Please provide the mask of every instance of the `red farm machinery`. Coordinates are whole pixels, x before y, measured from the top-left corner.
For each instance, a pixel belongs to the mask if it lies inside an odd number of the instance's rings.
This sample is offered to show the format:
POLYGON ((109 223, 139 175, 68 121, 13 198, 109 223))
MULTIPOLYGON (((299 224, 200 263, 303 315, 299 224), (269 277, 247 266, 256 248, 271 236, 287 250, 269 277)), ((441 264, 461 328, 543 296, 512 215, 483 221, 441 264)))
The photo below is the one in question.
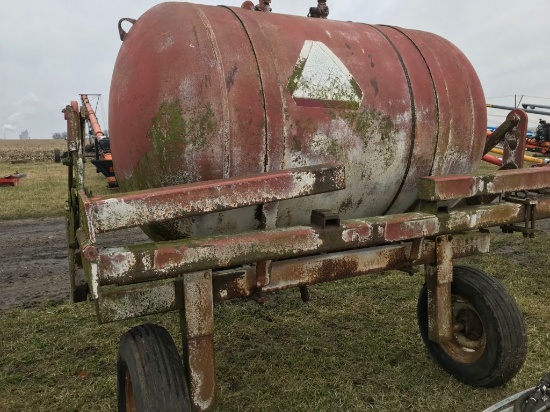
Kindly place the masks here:
MULTIPOLYGON (((85 144, 84 141, 79 149, 85 158, 90 158, 92 163, 96 169, 96 172, 104 175, 109 188, 118 188, 118 184, 116 180, 112 158, 110 147, 110 139, 103 131, 100 125, 95 112, 90 102, 88 94, 81 94, 80 98, 82 106, 78 109, 78 102, 72 102, 74 107, 80 111, 81 120, 80 125, 81 129, 80 133, 85 136, 85 127, 88 126, 89 143, 85 144)), ((69 154, 76 149, 68 145, 68 151, 62 154, 58 149, 54 153, 54 158, 55 162, 59 162, 63 161, 65 165, 70 165, 72 160, 69 154)))
POLYGON ((213 303, 260 296, 296 287, 307 300, 309 285, 390 270, 410 271, 423 266, 426 285, 420 292, 418 323, 430 356, 450 374, 469 385, 490 387, 506 383, 520 370, 527 353, 525 324, 517 304, 499 282, 480 270, 453 265, 453 259, 488 252, 490 243, 488 228, 497 227, 534 236, 536 220, 550 218, 550 198, 543 193, 550 185, 550 167, 522 169, 527 118, 523 110, 513 110, 502 125, 486 140, 486 103, 477 75, 466 57, 451 43, 430 33, 387 26, 376 26, 276 14, 224 6, 214 7, 185 3, 166 3, 154 7, 137 20, 123 19, 133 24, 127 33, 119 24, 122 44, 114 70, 109 101, 110 143, 121 193, 99 197, 88 196, 84 177, 85 145, 83 126, 92 113, 83 98, 84 110, 74 101, 64 109, 68 136, 69 169, 68 232, 70 273, 74 300, 92 300, 101 323, 179 310, 183 351, 181 355, 165 328, 149 324, 133 328, 123 336, 119 350, 118 373, 119 411, 211 411, 215 404, 214 333, 213 303), (108 247, 101 244, 103 233, 141 226, 152 242, 108 247), (504 147, 503 169, 486 175, 475 174, 482 157, 498 143, 504 147))
MULTIPOLYGON (((550 125, 545 119, 539 119, 539 123, 535 131, 530 135, 526 135, 526 149, 530 151, 537 152, 545 155, 550 152, 550 125)), ((550 116, 550 106, 537 104, 525 103, 521 105, 526 113, 535 114, 546 116, 550 116)), ((515 107, 487 104, 488 108, 507 110, 515 110, 515 107)))

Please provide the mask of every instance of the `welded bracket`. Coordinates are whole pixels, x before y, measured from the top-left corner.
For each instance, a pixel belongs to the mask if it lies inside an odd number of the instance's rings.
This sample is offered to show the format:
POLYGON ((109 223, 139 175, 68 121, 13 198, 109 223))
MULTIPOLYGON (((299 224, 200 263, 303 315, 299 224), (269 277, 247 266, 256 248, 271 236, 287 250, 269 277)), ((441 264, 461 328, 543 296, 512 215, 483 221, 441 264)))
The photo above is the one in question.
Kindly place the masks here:
POLYGON ((214 329, 213 306, 212 271, 210 270, 185 274, 182 282, 175 283, 177 304, 180 310, 180 320, 183 348, 183 360, 186 367, 187 378, 193 411, 213 411, 215 402, 215 376, 214 353, 214 329))
POLYGON ((425 243, 425 238, 421 237, 421 238, 412 239, 410 251, 408 258, 405 263, 404 267, 400 270, 412 276, 420 270, 416 267, 418 264, 417 262, 420 258, 424 249, 425 243))
POLYGON ((522 109, 516 109, 511 111, 507 118, 514 119, 514 126, 505 133, 503 141, 504 154, 503 155, 503 165, 500 169, 519 169, 523 168, 526 142, 525 138, 528 124, 528 116, 522 109))
POLYGON ((509 196, 504 198, 504 200, 512 203, 516 203, 520 204, 525 205, 525 217, 523 222, 524 226, 520 226, 512 224, 504 225, 500 227, 504 233, 521 232, 524 237, 534 238, 536 233, 536 207, 538 202, 536 198, 528 196, 524 198, 519 197, 515 196, 509 196))
POLYGON ((435 265, 427 264, 425 267, 428 298, 428 336, 430 340, 437 343, 441 343, 449 341, 452 337, 453 323, 451 293, 451 285, 453 278, 453 266, 452 261, 453 257, 452 240, 452 235, 438 236, 435 240, 435 265))
POLYGON ((264 294, 261 289, 269 285, 271 276, 272 264, 271 259, 266 261, 260 261, 256 263, 256 283, 255 287, 256 291, 252 297, 257 303, 262 304, 270 301, 271 297, 264 294))

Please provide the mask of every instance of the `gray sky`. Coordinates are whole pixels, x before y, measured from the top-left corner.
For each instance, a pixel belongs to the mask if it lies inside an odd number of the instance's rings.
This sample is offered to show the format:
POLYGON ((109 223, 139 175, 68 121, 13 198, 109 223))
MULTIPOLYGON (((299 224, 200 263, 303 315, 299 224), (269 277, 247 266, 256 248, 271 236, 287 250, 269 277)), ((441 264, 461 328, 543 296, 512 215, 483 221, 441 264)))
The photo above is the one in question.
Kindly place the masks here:
MULTIPOLYGON (((121 43, 118 37, 117 22, 122 17, 137 18, 148 9, 160 2, 151 0, 98 0, 85 2, 81 0, 0 0, 0 123, 2 127, 0 138, 17 138, 22 130, 28 129, 32 138, 50 138, 53 132, 65 130, 61 109, 72 100, 78 100, 79 93, 102 93, 103 116, 101 105, 98 110, 100 124, 106 128, 109 89, 112 70, 121 43)), ((430 0, 387 0, 376 2, 361 0, 328 0, 331 19, 362 22, 372 24, 387 24, 433 32, 446 38, 458 46, 472 62, 481 80, 488 102, 495 104, 514 105, 514 95, 525 96, 523 102, 550 105, 550 0, 527 0, 522 3, 516 0, 464 0, 460 1, 430 0)), ((302 15, 307 14, 308 7, 316 4, 316 0, 272 0, 273 12, 302 15)), ((505 111, 490 111, 489 125, 499 125, 506 115, 505 111)), ((243 0, 226 0, 223 4, 239 6, 243 0)), ((530 114, 530 126, 536 126, 539 116, 530 114)), ((194 2, 215 5, 222 1, 203 0, 194 2)))

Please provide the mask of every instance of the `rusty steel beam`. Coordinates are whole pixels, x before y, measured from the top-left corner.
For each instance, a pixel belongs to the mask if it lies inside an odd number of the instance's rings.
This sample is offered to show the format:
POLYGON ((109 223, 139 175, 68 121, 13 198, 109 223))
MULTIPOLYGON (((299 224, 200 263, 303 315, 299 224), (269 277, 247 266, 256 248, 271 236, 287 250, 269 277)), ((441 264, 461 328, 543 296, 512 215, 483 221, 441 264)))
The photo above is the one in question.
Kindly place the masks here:
POLYGON ((180 312, 181 328, 184 353, 183 360, 188 372, 189 392, 192 406, 192 410, 203 411, 213 411, 215 404, 215 377, 214 354, 214 329, 213 306, 212 270, 197 272, 186 275, 183 280, 175 285, 176 298, 180 312))
MULTIPOLYGON (((401 243, 396 245, 389 245, 360 250, 342 252, 326 255, 293 259, 274 263, 272 269, 270 283, 260 290, 264 292, 273 292, 291 288, 310 285, 369 274, 389 270, 398 270, 422 264, 434 264, 435 248, 433 241, 425 241, 422 246, 419 257, 411 256, 412 242, 401 243)), ((449 252, 451 256, 456 258, 489 252, 489 233, 474 232, 469 234, 453 236, 449 244, 449 252)))
MULTIPOLYGON (((258 287, 258 276, 255 266, 251 266, 214 272, 212 277, 214 301, 222 301, 253 296, 257 292, 272 292, 365 275, 388 270, 406 269, 416 265, 436 264, 436 245, 434 241, 423 241, 418 255, 412 254, 413 242, 404 242, 399 244, 292 259, 276 262, 271 266, 269 283, 258 287)), ((123 286, 102 286, 96 304, 100 323, 110 322, 177 310, 178 302, 174 285, 180 284, 184 278, 180 278, 123 286)), ((454 235, 450 241, 453 259, 489 252, 490 234, 480 232, 471 232, 463 235, 454 235)))
POLYGON ((178 309, 175 290, 175 283, 183 281, 179 278, 147 283, 117 287, 106 287, 101 290, 98 299, 96 299, 96 305, 99 323, 105 323, 123 320, 138 317, 174 311, 178 309))
POLYGON ((529 169, 521 169, 503 170, 497 171, 490 175, 478 176, 464 175, 436 176, 425 177, 420 180, 418 191, 419 199, 429 201, 441 201, 466 198, 475 196, 490 195, 526 190, 536 190, 550 187, 550 168, 531 168, 529 169))
POLYGON ((423 213, 410 213, 381 217, 344 221, 340 226, 323 229, 303 226, 262 231, 255 231, 238 234, 140 245, 118 248, 108 248, 101 251, 98 262, 100 284, 124 284, 173 277, 184 272, 238 266, 252 262, 272 260, 302 256, 310 254, 330 252, 383 244, 436 234, 439 228, 437 216, 423 213))
MULTIPOLYGON (((343 221, 340 226, 323 229, 304 226, 211 237, 105 249, 101 250, 97 262, 98 270, 93 284, 101 285, 116 284, 120 285, 175 277, 187 272, 202 270, 234 267, 253 262, 285 259, 320 253, 326 253, 379 245, 425 237, 438 236, 489 227, 524 222, 528 206, 517 203, 499 203, 487 205, 467 207, 436 215, 425 213, 413 213, 343 221)), ((534 214, 535 219, 550 218, 550 198, 539 199, 534 214)))
MULTIPOLYGON (((248 297, 259 291, 264 292, 275 292, 287 289, 344 279, 390 270, 404 270, 416 265, 435 264, 436 249, 434 241, 424 241, 417 257, 412 253, 413 247, 413 242, 405 242, 395 245, 380 246, 367 249, 349 251, 292 259, 276 262, 272 266, 270 281, 268 285, 258 289, 256 283, 256 274, 253 266, 244 267, 239 270, 231 270, 214 272, 214 300, 223 301, 237 298, 248 297)), ((466 234, 454 235, 452 239, 452 251, 454 259, 489 252, 490 234, 480 232, 471 232, 466 234)))
POLYGON ((261 204, 344 189, 345 185, 345 170, 343 165, 335 163, 324 164, 226 179, 222 179, 147 190, 115 196, 96 197, 90 199, 83 193, 79 193, 86 212, 89 228, 98 233, 152 223, 261 204))
POLYGON ((64 114, 64 118, 67 122, 67 146, 70 156, 67 165, 70 168, 74 168, 74 170, 70 172, 68 181, 70 189, 84 190, 84 158, 83 135, 83 124, 79 113, 78 104, 76 101, 71 101, 71 104, 66 106, 62 111, 64 114))
POLYGON ((435 244, 436 257, 435 262, 425 265, 426 279, 427 286, 429 339, 434 342, 441 343, 446 342, 452 339, 453 327, 453 321, 451 295, 451 285, 453 278, 453 258, 452 235, 437 236, 435 244))
POLYGON ((74 143, 80 143, 80 120, 78 107, 78 103, 75 101, 71 101, 70 105, 67 105, 62 111, 64 114, 64 118, 67 122, 67 140, 69 144, 74 143))

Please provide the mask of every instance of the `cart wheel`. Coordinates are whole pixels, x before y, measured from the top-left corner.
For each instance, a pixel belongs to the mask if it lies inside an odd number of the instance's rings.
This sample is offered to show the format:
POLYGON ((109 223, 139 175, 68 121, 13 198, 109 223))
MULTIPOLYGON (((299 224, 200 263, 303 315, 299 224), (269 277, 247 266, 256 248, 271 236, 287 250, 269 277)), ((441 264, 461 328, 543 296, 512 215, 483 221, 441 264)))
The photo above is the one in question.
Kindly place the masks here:
POLYGON ((525 361, 527 348, 526 327, 521 313, 515 301, 498 280, 479 270, 470 267, 456 266, 453 271, 452 296, 452 308, 454 328, 454 337, 448 342, 440 344, 428 340, 428 319, 427 288, 425 284, 421 291, 418 303, 418 321, 422 338, 430 354, 440 366, 457 379, 472 386, 491 387, 503 384, 515 376, 525 361))
POLYGON ((186 412, 191 411, 191 407, 185 371, 183 364, 173 340, 169 333, 161 326, 150 324, 144 324, 131 329, 122 336, 119 347, 117 373, 118 412, 153 412, 157 411, 176 412, 186 412))
POLYGON ((59 149, 55 149, 54 152, 54 162, 56 163, 60 163, 61 161, 61 151, 59 149))

